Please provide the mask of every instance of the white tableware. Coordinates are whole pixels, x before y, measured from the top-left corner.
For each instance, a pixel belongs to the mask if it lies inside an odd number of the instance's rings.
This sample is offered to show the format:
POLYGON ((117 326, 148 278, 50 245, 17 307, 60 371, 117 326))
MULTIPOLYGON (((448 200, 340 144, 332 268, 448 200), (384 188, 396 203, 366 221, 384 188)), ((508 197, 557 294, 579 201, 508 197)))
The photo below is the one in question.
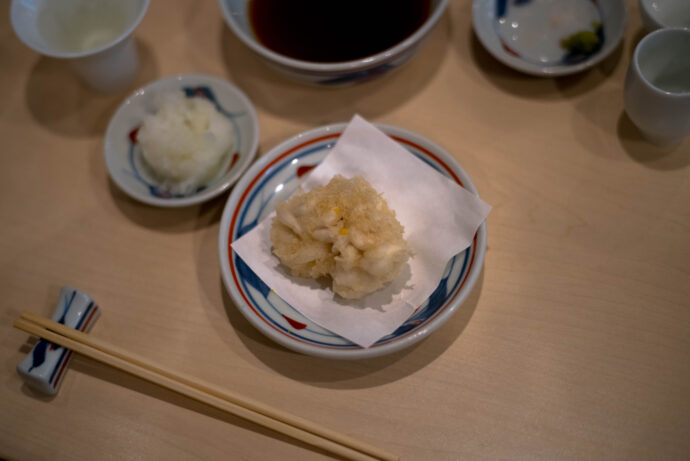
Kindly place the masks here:
POLYGON ((624 103, 627 114, 644 136, 652 143, 664 146, 678 145, 690 132, 690 28, 664 28, 652 32, 642 39, 637 45, 627 73, 624 88, 624 103))
POLYGON ((642 20, 646 28, 650 31, 667 27, 690 27, 690 0, 639 0, 638 6, 642 20))
POLYGON ((97 90, 107 92, 124 90, 134 82, 139 68, 138 54, 131 35, 143 18, 149 5, 149 0, 13 0, 11 6, 11 22, 16 34, 27 46, 44 55, 56 58, 68 59, 79 76, 89 85, 97 90))
POLYGON ((504 64, 516 70, 532 75, 548 77, 572 74, 590 68, 609 56, 622 40, 627 18, 627 8, 625 0, 474 0, 472 12, 473 28, 480 41, 487 51, 504 64))
POLYGON ((104 143, 104 154, 109 174, 116 185, 131 197, 148 204, 165 207, 178 207, 197 204, 210 199, 228 190, 247 168, 255 157, 259 138, 259 128, 257 116, 253 105, 241 90, 224 80, 210 76, 190 74, 173 76, 159 80, 137 90, 124 101, 113 116, 107 128, 104 143), (205 185, 196 191, 181 195, 175 195, 166 190, 165 186, 155 179, 143 160, 140 147, 136 140, 136 134, 146 115, 156 112, 157 99, 160 94, 172 91, 184 91, 187 97, 203 97, 213 103, 219 111, 231 121, 234 132, 236 143, 233 151, 228 153, 217 174, 205 185))
MULTIPOLYGON (((430 334, 450 318, 460 307, 471 291, 481 271, 486 245, 486 222, 480 226, 470 247, 458 254, 449 261, 436 289, 397 330, 381 339, 369 348, 363 348, 319 326, 302 315, 273 292, 230 247, 232 242, 252 229, 274 210, 276 201, 289 197, 300 184, 305 174, 321 162, 335 144, 347 124, 342 123, 317 128, 300 134, 282 143, 260 158, 240 180, 231 193, 223 213, 219 235, 219 256, 224 284, 240 312, 261 332, 281 345, 302 353, 335 359, 354 359, 374 357, 395 352, 416 343, 430 334)), ((467 174, 452 156, 440 147, 419 135, 397 127, 378 124, 376 126, 430 166, 475 194, 476 190, 467 174)))
MULTIPOLYGON (((231 31, 269 66, 294 79, 307 83, 330 85, 349 85, 366 81, 393 70, 409 60, 440 19, 448 4, 448 0, 431 0, 431 13, 421 27, 402 41, 390 48, 370 56, 350 61, 328 63, 312 62, 296 59, 282 55, 264 46, 257 38, 250 23, 248 9, 249 0, 219 0, 220 7, 231 31)), ((395 12, 391 12, 390 20, 395 21, 395 12)), ((346 2, 343 7, 351 7, 346 2)), ((353 30, 353 35, 358 32, 353 30)), ((328 21, 327 17, 322 21, 328 21)))

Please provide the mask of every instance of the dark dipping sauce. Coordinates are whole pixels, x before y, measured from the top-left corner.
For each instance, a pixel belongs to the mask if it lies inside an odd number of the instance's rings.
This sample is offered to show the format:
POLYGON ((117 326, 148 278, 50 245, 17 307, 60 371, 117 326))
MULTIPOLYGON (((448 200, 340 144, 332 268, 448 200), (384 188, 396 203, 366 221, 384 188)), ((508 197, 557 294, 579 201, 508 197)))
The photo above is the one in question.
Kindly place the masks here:
POLYGON ((317 62, 342 62, 367 57, 390 48, 414 33, 427 19, 430 13, 431 0, 249 0, 249 19, 254 32, 260 42, 273 51, 295 59, 317 62))

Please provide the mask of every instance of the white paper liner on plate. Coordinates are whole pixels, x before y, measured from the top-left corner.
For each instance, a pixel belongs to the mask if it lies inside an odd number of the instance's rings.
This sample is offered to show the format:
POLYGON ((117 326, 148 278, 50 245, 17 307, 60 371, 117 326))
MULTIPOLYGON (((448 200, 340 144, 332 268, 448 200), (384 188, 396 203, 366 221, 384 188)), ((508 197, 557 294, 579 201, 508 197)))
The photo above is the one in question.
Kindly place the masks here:
POLYGON ((399 277, 382 289, 355 301, 345 300, 317 281, 291 276, 273 252, 269 234, 275 212, 261 222, 257 227, 231 244, 232 248, 274 292, 306 317, 321 326, 363 347, 369 347, 379 339, 395 331, 431 294, 438 285, 448 261, 470 245, 478 228, 488 215, 491 207, 476 196, 436 171, 361 117, 355 115, 330 153, 308 176, 302 184, 303 190, 307 191, 318 185, 326 185, 336 173, 348 178, 359 175, 365 179, 381 194, 405 229, 404 235, 414 254, 399 277))

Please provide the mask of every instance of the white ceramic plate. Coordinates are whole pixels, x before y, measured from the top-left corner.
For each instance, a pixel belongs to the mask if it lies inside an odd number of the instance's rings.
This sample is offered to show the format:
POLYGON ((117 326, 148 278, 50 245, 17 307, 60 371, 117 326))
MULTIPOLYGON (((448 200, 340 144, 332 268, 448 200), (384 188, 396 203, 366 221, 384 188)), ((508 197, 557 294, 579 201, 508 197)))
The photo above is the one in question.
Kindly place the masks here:
MULTIPOLYGON (((219 236, 219 255, 224 283, 236 306, 253 325, 268 337, 288 348, 307 354, 329 358, 346 359, 368 358, 387 354, 407 347, 427 336, 450 318, 461 305, 473 288, 482 267, 486 245, 486 222, 481 225, 471 246, 450 260, 436 290, 401 327, 369 348, 363 348, 313 323, 276 295, 231 249, 231 242, 248 232, 273 211, 276 201, 286 199, 296 190, 305 174, 323 160, 335 143, 345 127, 344 123, 317 128, 300 134, 280 144, 258 160, 235 186, 224 209, 219 236)), ((472 192, 476 190, 469 177, 455 159, 440 147, 419 135, 397 127, 377 124, 379 128, 433 168, 472 192)))
POLYGON ((152 205, 167 207, 178 207, 197 204, 210 199, 229 189, 249 166, 256 155, 259 137, 259 125, 254 107, 242 91, 228 82, 214 77, 199 75, 178 75, 159 80, 137 90, 124 101, 113 116, 106 131, 104 146, 105 159, 110 176, 120 189, 133 198, 152 205), (196 191, 183 195, 171 195, 150 175, 141 155, 141 151, 136 141, 136 132, 141 125, 145 115, 154 113, 156 109, 156 99, 159 93, 181 89, 189 97, 203 97, 215 104, 217 109, 231 121, 236 139, 235 149, 227 155, 216 176, 196 191))
POLYGON ((627 8, 625 0, 473 0, 473 27, 482 45, 497 59, 509 67, 532 75, 550 77, 576 73, 592 67, 610 55, 620 42, 624 34, 627 17, 627 8), (573 47, 569 50, 563 47, 562 40, 583 32, 598 40, 598 45, 585 51, 573 47))

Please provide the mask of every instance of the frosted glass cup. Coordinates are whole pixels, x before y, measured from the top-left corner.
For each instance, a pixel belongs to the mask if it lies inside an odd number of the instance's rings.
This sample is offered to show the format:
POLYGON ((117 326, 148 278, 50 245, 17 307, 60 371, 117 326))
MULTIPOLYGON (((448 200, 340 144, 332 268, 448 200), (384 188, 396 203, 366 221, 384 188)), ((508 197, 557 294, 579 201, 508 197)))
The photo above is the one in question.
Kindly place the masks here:
POLYGON ((666 28, 654 31, 643 38, 637 45, 626 76, 624 91, 624 103, 627 114, 644 136, 652 143, 663 146, 671 146, 681 143, 686 136, 690 134, 690 28, 666 28))
POLYGON ((46 56, 69 60, 77 74, 90 86, 98 90, 107 92, 120 91, 130 86, 136 78, 139 68, 139 62, 136 47, 131 35, 143 18, 149 5, 149 0, 13 0, 11 6, 11 22, 17 36, 29 47, 46 56))

